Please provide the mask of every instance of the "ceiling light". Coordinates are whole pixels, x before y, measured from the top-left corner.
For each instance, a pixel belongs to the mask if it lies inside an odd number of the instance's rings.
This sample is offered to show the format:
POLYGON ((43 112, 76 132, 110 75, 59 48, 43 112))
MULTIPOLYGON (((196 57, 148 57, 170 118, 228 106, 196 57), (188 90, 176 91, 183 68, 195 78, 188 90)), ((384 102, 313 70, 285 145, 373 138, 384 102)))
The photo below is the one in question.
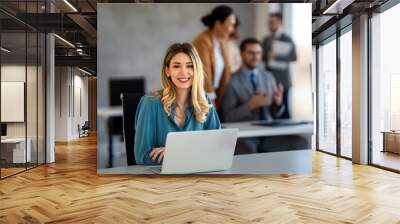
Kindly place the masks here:
POLYGON ((64 0, 64 1, 74 12, 78 12, 78 10, 69 2, 67 1, 69 0, 64 0))
POLYGON ((1 46, 1 51, 3 51, 7 53, 10 53, 12 51, 6 48, 2 47, 1 46))
POLYGON ((75 48, 75 45, 74 45, 70 42, 60 36, 56 34, 54 34, 55 36, 56 37, 68 45, 74 48, 75 48))
POLYGON ((82 69, 78 67, 78 71, 79 70, 84 73, 90 76, 92 76, 92 74, 87 71, 82 69))
POLYGON ((342 14, 344 9, 354 2, 356 0, 337 0, 331 4, 327 9, 326 8, 322 14, 342 14))

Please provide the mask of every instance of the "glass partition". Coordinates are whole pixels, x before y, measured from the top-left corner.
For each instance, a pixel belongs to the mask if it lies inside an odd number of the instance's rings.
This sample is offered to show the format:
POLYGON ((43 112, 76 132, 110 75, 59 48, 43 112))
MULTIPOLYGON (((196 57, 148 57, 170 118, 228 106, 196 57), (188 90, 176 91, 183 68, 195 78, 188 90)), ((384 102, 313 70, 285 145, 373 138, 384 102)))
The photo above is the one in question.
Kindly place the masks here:
POLYGON ((37 120, 38 112, 38 104, 37 100, 38 96, 38 90, 37 86, 38 82, 38 65, 37 67, 38 59, 38 51, 37 47, 38 37, 37 33, 29 31, 27 34, 27 53, 28 51, 27 60, 27 96, 26 100, 27 106, 26 108, 27 112, 27 138, 28 146, 27 150, 31 151, 27 166, 29 168, 37 165, 37 159, 38 155, 37 151, 38 147, 37 135, 38 119, 37 120))
POLYGON ((342 156, 350 158, 352 157, 352 35, 351 26, 349 26, 340 37, 340 102, 340 152, 342 156))
POLYGON ((46 160, 45 141, 45 120, 46 110, 45 105, 46 93, 45 89, 46 89, 45 67, 46 63, 46 49, 45 47, 46 43, 45 34, 41 33, 38 33, 38 59, 37 70, 38 74, 37 75, 37 99, 38 103, 37 108, 37 127, 38 131, 37 140, 37 161, 39 165, 44 164, 46 160))
MULTIPOLYGON (((0 109, 1 127, 0 162, 0 179, 4 178, 37 166, 37 165, 45 163, 45 69, 45 62, 46 58, 45 45, 45 34, 28 24, 18 20, 10 14, 5 14, 0 11, 0 38, 1 52, 0 63, 1 71, 0 75, 1 87, 0 109)), ((15 9, 19 17, 25 13, 38 13, 43 11, 44 1, 19 1, 15 9)), ((15 6, 15 2, 0 2, 0 7, 6 7, 15 6)))
POLYGON ((336 87, 336 36, 334 36, 320 45, 318 49, 318 100, 317 104, 318 110, 318 143, 317 147, 320 150, 336 154, 336 98, 337 94, 336 87))
POLYGON ((27 57, 26 36, 26 32, 4 33, 1 34, 1 46, 3 50, 1 52, 1 104, 0 108, 1 112, 1 120, 3 128, 1 143, 1 175, 4 177, 26 170, 26 161, 30 162, 31 152, 28 143, 28 149, 27 151, 26 130, 26 88, 27 90, 26 81, 27 70, 26 61, 27 57))
POLYGON ((371 105, 371 130, 372 149, 371 162, 376 165, 400 171, 400 105, 399 101, 400 91, 400 64, 398 60, 398 53, 400 49, 399 41, 400 37, 400 33, 392 27, 397 27, 400 16, 400 4, 399 4, 381 13, 374 15, 371 19, 371 31, 372 36, 371 51, 371 65, 372 69, 371 74, 371 97, 370 101, 371 105))

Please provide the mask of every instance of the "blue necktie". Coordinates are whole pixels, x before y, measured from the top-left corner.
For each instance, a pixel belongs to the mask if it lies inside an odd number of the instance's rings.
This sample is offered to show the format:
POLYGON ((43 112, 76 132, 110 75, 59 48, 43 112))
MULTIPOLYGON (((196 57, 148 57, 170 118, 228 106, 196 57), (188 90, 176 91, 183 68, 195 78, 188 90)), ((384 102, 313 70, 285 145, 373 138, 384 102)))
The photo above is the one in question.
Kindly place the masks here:
MULTIPOLYGON (((256 90, 257 92, 257 81, 258 81, 256 76, 254 72, 251 72, 250 77, 252 86, 255 94, 256 90)), ((264 107, 260 107, 259 110, 260 117, 258 118, 261 120, 266 120, 266 116, 265 114, 264 107)))
POLYGON ((257 83, 256 76, 254 72, 251 72, 250 76, 251 82, 254 92, 258 91, 257 90, 257 83))

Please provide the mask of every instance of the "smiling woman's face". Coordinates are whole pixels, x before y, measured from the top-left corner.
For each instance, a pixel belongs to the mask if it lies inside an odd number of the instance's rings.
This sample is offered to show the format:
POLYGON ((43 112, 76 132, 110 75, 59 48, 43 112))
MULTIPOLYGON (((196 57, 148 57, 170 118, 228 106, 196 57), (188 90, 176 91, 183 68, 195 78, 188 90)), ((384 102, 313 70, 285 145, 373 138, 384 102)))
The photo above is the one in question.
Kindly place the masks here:
POLYGON ((172 58, 170 63, 168 67, 166 67, 166 72, 167 76, 171 78, 172 81, 176 87, 182 89, 186 89, 190 88, 193 82, 193 72, 194 74, 193 64, 191 59, 187 54, 183 53, 178 53, 172 58))

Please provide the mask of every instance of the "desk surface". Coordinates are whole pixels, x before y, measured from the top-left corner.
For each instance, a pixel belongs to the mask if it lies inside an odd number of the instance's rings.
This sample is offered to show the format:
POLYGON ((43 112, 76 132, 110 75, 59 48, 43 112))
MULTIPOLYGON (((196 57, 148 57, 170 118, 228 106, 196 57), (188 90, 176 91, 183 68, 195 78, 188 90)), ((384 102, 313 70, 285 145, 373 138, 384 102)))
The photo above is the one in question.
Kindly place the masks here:
MULTIPOLYGON (((239 155, 234 156, 232 167, 230 170, 217 172, 201 173, 202 175, 207 174, 215 175, 216 174, 282 174, 286 173, 293 174, 302 174, 311 173, 312 169, 312 150, 309 149, 305 150, 299 150, 276 152, 239 155)), ((133 165, 135 166, 119 167, 104 169, 98 169, 97 173, 100 174, 154 174, 148 169, 155 166, 133 165)))
POLYGON ((305 134, 313 134, 314 129, 313 124, 302 124, 298 125, 280 126, 268 126, 254 125, 254 120, 249 122, 245 122, 225 123, 222 124, 224 128, 239 128, 238 138, 249 137, 272 136, 284 135, 305 134))
POLYGON ((388 134, 400 134, 400 131, 396 131, 398 130, 394 131, 381 131, 381 133, 388 134))
MULTIPOLYGON (((6 139, 1 139, 1 143, 16 143, 25 142, 25 138, 4 138, 6 139)), ((27 138, 27 141, 30 141, 30 138, 27 138)))

